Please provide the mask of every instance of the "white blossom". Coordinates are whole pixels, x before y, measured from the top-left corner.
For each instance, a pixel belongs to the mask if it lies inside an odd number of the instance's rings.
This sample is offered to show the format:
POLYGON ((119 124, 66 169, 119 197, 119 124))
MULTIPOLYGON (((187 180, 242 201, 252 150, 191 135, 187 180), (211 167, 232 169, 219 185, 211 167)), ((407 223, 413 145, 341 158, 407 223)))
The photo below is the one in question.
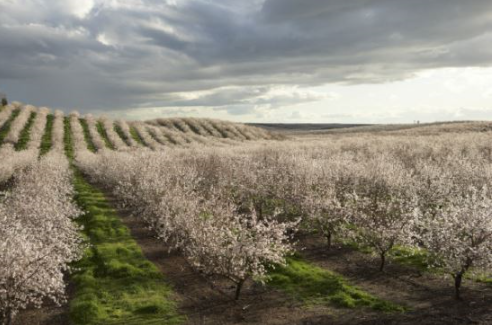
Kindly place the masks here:
POLYGON ((12 319, 18 311, 29 306, 40 307, 45 299, 49 299, 58 304, 64 301, 65 284, 63 279, 64 273, 69 270, 68 264, 81 257, 81 237, 72 219, 80 215, 80 211, 72 201, 73 191, 71 184, 71 175, 67 159, 62 154, 51 152, 39 161, 35 160, 23 170, 16 172, 12 189, 0 205, 0 275, 0 320, 5 324, 10 324, 12 319))

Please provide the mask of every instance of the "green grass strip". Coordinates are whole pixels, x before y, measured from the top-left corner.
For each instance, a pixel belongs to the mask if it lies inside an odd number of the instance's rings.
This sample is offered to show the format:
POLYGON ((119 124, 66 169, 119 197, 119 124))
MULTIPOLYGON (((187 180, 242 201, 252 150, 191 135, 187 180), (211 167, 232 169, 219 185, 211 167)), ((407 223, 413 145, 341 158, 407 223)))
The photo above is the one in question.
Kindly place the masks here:
POLYGON ((97 150, 93 142, 86 119, 79 119, 81 125, 83 129, 84 137, 87 144, 87 148, 92 152, 96 152, 97 150))
POLYGON ((136 325, 165 324, 179 324, 184 321, 183 317, 179 316, 176 310, 176 305, 172 298, 172 290, 157 267, 145 258, 140 248, 131 235, 129 230, 121 221, 106 199, 103 193, 85 181, 82 175, 76 172, 74 183, 76 194, 76 201, 86 213, 78 221, 84 228, 85 235, 90 239, 91 247, 87 250, 83 259, 74 266, 79 270, 71 277, 76 286, 75 295, 70 304, 70 316, 75 325, 109 324, 136 325))
POLYGON ((351 308, 362 307, 369 308, 375 310, 389 312, 402 312, 406 310, 405 307, 380 299, 348 283, 342 276, 311 264, 296 257, 288 258, 286 267, 278 267, 270 272, 268 284, 291 294, 294 298, 299 299, 309 305, 333 305, 337 307, 351 308))
POLYGON ((23 129, 20 134, 19 141, 16 143, 15 148, 18 151, 27 149, 27 145, 30 139, 30 132, 37 114, 36 112, 32 112, 24 128, 23 129))
POLYGON ((477 282, 487 284, 492 286, 492 274, 482 274, 478 276, 477 275, 476 280, 477 282))
POLYGON ((129 140, 126 135, 123 131, 121 127, 118 124, 114 123, 114 129, 115 131, 124 142, 129 146, 130 146, 129 140))
POLYGON ((12 122, 14 121, 16 117, 20 114, 20 110, 19 109, 15 109, 11 114, 9 118, 0 128, 0 145, 3 143, 4 139, 8 134, 10 130, 12 122))
MULTIPOLYGON (((91 246, 87 248, 83 258, 73 266, 76 270, 71 279, 75 285, 74 297, 70 302, 70 317, 74 325, 171 325, 183 323, 186 319, 178 314, 175 302, 172 298, 172 290, 157 267, 145 258, 140 248, 131 235, 129 230, 121 221, 116 212, 110 205, 102 192, 87 182, 81 173, 74 168, 74 186, 76 193, 75 199, 78 204, 86 213, 76 221, 83 226, 83 234, 90 242, 91 246)), ((65 152, 71 162, 74 157, 73 143, 69 119, 64 120, 65 132, 65 152)))
POLYGON ((73 140, 71 126, 69 117, 64 117, 64 145, 65 153, 71 164, 73 161, 75 156, 73 140))
POLYGON ((391 249, 388 255, 391 259, 401 265, 412 267, 417 269, 421 272, 439 273, 439 270, 434 267, 430 262, 430 257, 425 250, 421 250, 409 247, 400 246, 396 246, 391 249))
POLYGON ((136 129, 132 126, 130 126, 130 133, 133 139, 142 146, 146 146, 146 145, 142 138, 136 129))
POLYGON ((40 149, 40 156, 42 156, 49 152, 52 146, 52 133, 54 120, 55 118, 53 114, 48 114, 45 127, 45 131, 41 140, 40 149))
POLYGON ((98 121, 96 125, 98 133, 100 134, 105 143, 105 146, 110 149, 115 151, 115 147, 114 146, 109 139, 108 135, 103 123, 100 121, 98 121))
POLYGON ((54 120, 55 118, 53 114, 48 114, 47 119, 45 127, 45 131, 42 138, 40 148, 40 156, 42 156, 49 152, 52 146, 52 133, 54 120))

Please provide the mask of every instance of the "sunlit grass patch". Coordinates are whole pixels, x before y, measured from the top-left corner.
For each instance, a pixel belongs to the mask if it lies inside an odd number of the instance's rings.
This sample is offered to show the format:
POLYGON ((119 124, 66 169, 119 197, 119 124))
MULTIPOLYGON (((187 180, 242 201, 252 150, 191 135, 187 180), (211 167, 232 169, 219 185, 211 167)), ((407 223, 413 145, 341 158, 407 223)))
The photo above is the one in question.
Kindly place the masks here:
POLYGON ((136 127, 130 126, 130 133, 132 137, 136 142, 142 146, 146 146, 142 138, 138 132, 135 128, 136 127))
POLYGON ((19 141, 15 144, 15 149, 18 151, 26 149, 30 138, 31 129, 33 125, 37 114, 36 112, 32 112, 25 126, 21 132, 19 137, 19 141))
POLYGON ((84 232, 90 240, 91 246, 86 252, 84 258, 74 266, 79 269, 72 278, 76 288, 75 296, 70 305, 70 315, 74 324, 120 324, 124 325, 179 324, 185 319, 176 312, 176 305, 172 297, 172 290, 156 266, 145 258, 139 246, 131 236, 129 230, 121 221, 114 210, 107 201, 103 193, 85 181, 81 174, 76 173, 74 184, 77 192, 76 201, 87 213, 78 220, 84 228, 84 232))
POLYGON ((114 123, 113 128, 114 126, 114 130, 123 141, 124 142, 128 145, 130 145, 129 140, 125 133, 121 127, 121 126, 116 123, 114 123))
POLYGON ((53 114, 48 114, 45 127, 45 131, 41 140, 40 149, 40 156, 42 156, 50 151, 50 150, 52 146, 52 134, 54 119, 55 118, 53 114))
POLYGON ((104 140, 106 148, 110 148, 108 149, 114 150, 115 148, 114 146, 109 139, 107 132, 102 121, 98 121, 96 125, 97 130, 103 140, 104 140))
POLYGON ((88 124, 86 119, 80 119, 80 123, 82 127, 84 135, 85 140, 87 144, 87 148, 92 152, 96 152, 97 150, 95 145, 93 141, 90 133, 88 124))
POLYGON ((380 299, 348 283, 342 276, 311 264, 298 258, 288 258, 286 267, 278 267, 270 272, 268 284, 284 291, 290 294, 297 299, 301 300, 308 304, 327 304, 339 307, 350 308, 364 307, 376 310, 391 312, 400 312, 405 311, 405 307, 380 299))
POLYGON ((410 247, 396 246, 389 252, 388 256, 394 261, 401 265, 413 267, 423 272, 424 271, 437 272, 438 270, 433 266, 429 263, 430 259, 429 254, 425 250, 412 248, 410 247))
POLYGON ((13 110, 10 116, 0 128, 0 145, 2 144, 4 139, 8 134, 12 123, 15 119, 20 113, 20 110, 18 109, 14 110, 13 110))

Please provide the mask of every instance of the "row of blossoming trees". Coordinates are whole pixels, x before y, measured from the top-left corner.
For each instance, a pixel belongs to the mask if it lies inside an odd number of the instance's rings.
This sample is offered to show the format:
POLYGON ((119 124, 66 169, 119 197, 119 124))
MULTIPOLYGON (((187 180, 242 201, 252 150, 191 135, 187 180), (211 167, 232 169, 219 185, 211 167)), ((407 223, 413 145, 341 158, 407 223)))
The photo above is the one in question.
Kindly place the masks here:
POLYGON ((346 137, 328 144, 320 142, 289 142, 270 144, 254 144, 233 149, 211 148, 157 152, 146 151, 129 153, 107 151, 94 155, 85 150, 79 151, 77 161, 82 170, 97 182, 109 188, 150 225, 169 247, 179 249, 195 268, 207 274, 221 275, 235 281, 238 295, 246 278, 262 279, 266 273, 266 267, 285 263, 285 256, 293 250, 291 235, 298 229, 313 229, 324 235, 330 245, 333 236, 350 240, 374 250, 380 256, 380 269, 383 270, 388 252, 398 244, 425 250, 431 264, 442 268, 454 276, 457 298, 464 273, 472 270, 488 270, 492 264, 492 227, 490 183, 492 179, 490 135, 464 134, 427 137, 370 137, 366 139, 346 137))
POLYGON ((81 257, 81 240, 78 229, 72 221, 80 212, 72 201, 73 193, 68 163, 63 154, 53 152, 38 161, 34 158, 27 167, 14 174, 13 187, 0 204, 0 283, 0 321, 4 324, 10 324, 18 311, 29 306, 40 306, 47 298, 58 304, 63 301, 65 288, 64 275, 69 268, 69 263, 81 257))
MULTIPOLYGON (((71 221, 81 213, 72 200, 73 192, 69 163, 63 152, 63 138, 64 132, 63 115, 56 111, 50 141, 52 151, 38 159, 49 111, 45 109, 36 110, 31 106, 25 106, 12 123, 0 149, 0 188, 8 189, 0 197, 0 324, 10 325, 18 311, 30 307, 40 307, 47 299, 59 304, 65 300, 65 275, 69 269, 70 263, 80 258, 83 247, 78 227, 71 221), (28 142, 22 151, 17 150, 21 133, 31 116, 34 118, 28 142), (9 186, 4 186, 7 181, 9 186)), ((0 120, 2 124, 15 109, 19 109, 20 105, 15 103, 2 109, 0 120)))

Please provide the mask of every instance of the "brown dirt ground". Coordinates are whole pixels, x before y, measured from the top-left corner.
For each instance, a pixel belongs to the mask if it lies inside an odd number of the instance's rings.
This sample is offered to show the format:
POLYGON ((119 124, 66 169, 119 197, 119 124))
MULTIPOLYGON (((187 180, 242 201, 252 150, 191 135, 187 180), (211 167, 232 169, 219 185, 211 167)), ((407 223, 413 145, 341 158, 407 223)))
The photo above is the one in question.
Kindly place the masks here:
MULTIPOLYGON (((127 211, 119 210, 124 222, 129 228, 148 259, 158 266, 174 289, 180 312, 188 318, 187 325, 212 325, 253 324, 278 325, 282 324, 317 325, 414 325, 448 325, 469 324, 492 325, 492 286, 476 283, 468 280, 464 282, 463 301, 456 301, 453 297, 454 289, 450 278, 420 272, 414 269, 389 262, 384 273, 378 271, 378 259, 346 247, 336 246, 329 251, 321 238, 306 236, 299 237, 299 245, 302 249, 302 254, 305 259, 319 266, 342 274, 353 284, 381 298, 407 306, 411 311, 404 313, 389 314, 363 309, 346 309, 327 306, 306 306, 293 298, 277 290, 250 282, 246 283, 240 300, 236 302, 232 299, 234 288, 230 282, 219 279, 209 279, 191 269, 183 257, 178 253, 169 253, 165 245, 153 235, 140 218, 133 216, 127 211)), ((16 320, 15 325, 68 325, 67 307, 46 306, 46 308, 22 312, 16 320)), ((108 195, 116 207, 116 201, 108 195)))
POLYGON ((395 324, 408 325, 412 324, 427 325, 475 324, 492 325, 492 286, 479 283, 469 280, 464 281, 462 291, 462 301, 455 300, 453 281, 450 276, 422 273, 418 270, 389 261, 384 273, 378 272, 379 259, 343 246, 336 246, 328 251, 321 238, 304 238, 299 241, 304 246, 303 255, 306 259, 321 267, 334 271, 343 275, 353 284, 383 299, 409 307, 410 311, 403 314, 380 314, 357 322, 339 323, 343 324, 395 324))

